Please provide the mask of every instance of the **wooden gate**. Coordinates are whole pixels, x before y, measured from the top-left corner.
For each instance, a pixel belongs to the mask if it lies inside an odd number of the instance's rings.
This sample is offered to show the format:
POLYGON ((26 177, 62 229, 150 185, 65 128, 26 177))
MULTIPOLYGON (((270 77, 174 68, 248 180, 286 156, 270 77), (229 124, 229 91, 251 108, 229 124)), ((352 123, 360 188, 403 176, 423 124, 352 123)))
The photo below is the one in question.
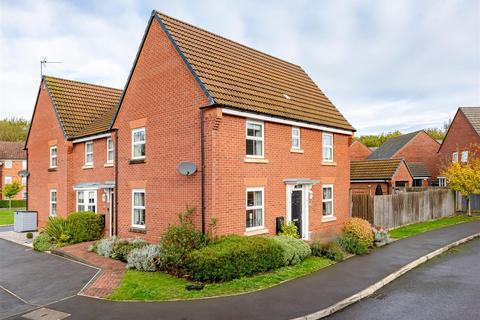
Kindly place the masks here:
POLYGON ((364 219, 368 221, 372 224, 374 223, 374 213, 373 209, 374 205, 374 201, 373 197, 367 194, 352 194, 352 217, 356 217, 364 219))

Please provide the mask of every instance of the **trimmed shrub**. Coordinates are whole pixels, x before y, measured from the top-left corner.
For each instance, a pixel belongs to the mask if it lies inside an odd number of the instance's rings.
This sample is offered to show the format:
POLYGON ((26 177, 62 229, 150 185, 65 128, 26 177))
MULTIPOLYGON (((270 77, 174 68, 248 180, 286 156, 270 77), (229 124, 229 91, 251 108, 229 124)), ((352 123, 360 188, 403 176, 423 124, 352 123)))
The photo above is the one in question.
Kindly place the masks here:
POLYGON ((69 242, 73 244, 88 241, 97 240, 101 238, 104 225, 104 216, 97 214, 93 212, 77 212, 71 213, 67 216, 66 225, 67 223, 67 232, 71 237, 69 242))
POLYGON ((292 222, 288 222, 287 224, 283 224, 279 233, 280 236, 286 236, 297 239, 298 238, 299 238, 297 226, 292 222))
POLYGON ((350 218, 346 220, 343 229, 343 235, 350 235, 356 238, 361 242, 365 244, 369 247, 373 246, 374 237, 370 223, 366 220, 359 218, 350 218))
POLYGON ((127 263, 127 267, 136 269, 140 271, 148 271, 150 272, 157 271, 158 267, 158 261, 160 253, 160 245, 154 245, 150 244, 148 245, 143 245, 142 247, 133 249, 126 257, 127 263))
POLYGON ((132 250, 146 246, 148 243, 145 241, 139 238, 134 238, 136 239, 121 239, 116 242, 113 247, 113 249, 110 256, 114 259, 120 260, 124 262, 127 262, 127 256, 132 250))
POLYGON ((212 282, 215 281, 228 281, 233 279, 251 275, 259 272, 263 272, 280 267, 283 263, 283 251, 281 245, 269 238, 257 237, 244 237, 235 235, 231 235, 219 239, 207 246, 190 253, 184 270, 192 280, 212 282))
POLYGON ((193 211, 192 209, 187 209, 186 212, 179 214, 179 225, 169 225, 166 231, 162 236, 160 242, 160 249, 161 251, 159 263, 161 269, 174 274, 178 274, 180 272, 184 265, 189 253, 194 250, 199 249, 205 246, 207 242, 207 240, 201 231, 195 229, 191 218, 193 211))
POLYGON ((280 236, 273 237, 270 239, 280 245, 283 251, 282 265, 287 266, 296 264, 300 262, 310 255, 311 251, 309 245, 302 240, 293 238, 289 236, 282 235, 280 236))
POLYGON ((105 238, 100 240, 96 243, 96 247, 94 251, 99 255, 106 257, 110 257, 113 251, 114 246, 117 241, 118 241, 117 237, 114 236, 110 238, 105 238))
POLYGON ((47 232, 43 232, 38 235, 38 236, 34 238, 33 242, 33 246, 34 250, 39 251, 45 251, 49 250, 53 247, 53 243, 52 239, 47 232))
POLYGON ((345 257, 345 253, 343 249, 338 242, 332 241, 325 243, 312 243, 310 246, 312 254, 313 255, 321 257, 324 257, 331 260, 338 262, 342 261, 345 257))
MULTIPOLYGON (((15 208, 26 208, 26 200, 11 200, 11 205, 12 209, 15 208)), ((0 208, 9 208, 9 200, 0 200, 0 208)))
POLYGON ((369 246, 369 244, 364 241, 359 240, 356 236, 347 233, 339 237, 337 241, 338 241, 339 245, 347 252, 358 255, 362 255, 368 252, 369 246))
POLYGON ((33 237, 33 233, 31 232, 27 232, 26 235, 27 240, 28 239, 32 239, 33 237))
POLYGON ((66 238, 68 242, 69 238, 69 237, 67 233, 66 222, 66 220, 60 217, 49 217, 48 220, 47 224, 45 227, 44 232, 48 234, 53 241, 58 244, 63 243, 66 238))

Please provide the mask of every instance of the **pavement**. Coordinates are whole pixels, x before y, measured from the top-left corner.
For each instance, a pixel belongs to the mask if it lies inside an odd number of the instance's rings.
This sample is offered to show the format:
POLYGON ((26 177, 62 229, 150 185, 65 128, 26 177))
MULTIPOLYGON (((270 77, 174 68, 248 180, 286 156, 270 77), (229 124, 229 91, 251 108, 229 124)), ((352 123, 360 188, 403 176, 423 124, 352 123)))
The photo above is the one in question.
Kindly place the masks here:
POLYGON ((325 319, 332 320, 348 319, 365 320, 401 320, 405 319, 444 320, 458 319, 467 320, 478 320, 480 316, 479 296, 480 292, 480 277, 478 273, 478 266, 480 266, 480 238, 457 247, 411 271, 394 282, 377 291, 374 295, 343 310, 325 319))
MULTIPOLYGON (((80 296, 76 296, 48 305, 48 308, 70 314, 69 319, 132 319, 140 317, 145 320, 152 319, 290 319, 304 316, 328 307, 370 286, 409 263, 451 243, 480 232, 480 221, 473 221, 427 232, 418 236, 397 241, 387 246, 373 251, 370 255, 353 257, 343 262, 321 270, 308 276, 281 284, 272 288, 252 293, 227 297, 185 301, 155 302, 114 302, 80 296)), ((18 316, 11 319, 23 319, 18 316)))

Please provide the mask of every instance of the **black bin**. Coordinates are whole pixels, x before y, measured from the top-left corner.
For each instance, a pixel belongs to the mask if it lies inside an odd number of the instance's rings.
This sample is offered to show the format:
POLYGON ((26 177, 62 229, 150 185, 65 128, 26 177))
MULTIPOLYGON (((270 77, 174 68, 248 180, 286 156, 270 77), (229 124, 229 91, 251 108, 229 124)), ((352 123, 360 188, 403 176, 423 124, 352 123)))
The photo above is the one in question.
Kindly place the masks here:
POLYGON ((276 217, 276 234, 278 235, 281 230, 282 226, 284 223, 284 217, 280 216, 281 217, 276 217))

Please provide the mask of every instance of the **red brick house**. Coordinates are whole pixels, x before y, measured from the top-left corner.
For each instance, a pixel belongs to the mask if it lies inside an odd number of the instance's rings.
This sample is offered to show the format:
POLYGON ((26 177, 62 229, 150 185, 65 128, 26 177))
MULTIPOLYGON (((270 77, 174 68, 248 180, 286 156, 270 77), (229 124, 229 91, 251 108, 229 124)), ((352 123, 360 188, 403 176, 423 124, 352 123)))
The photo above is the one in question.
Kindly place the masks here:
POLYGON ((350 160, 362 160, 366 159, 372 154, 372 150, 356 139, 350 146, 349 148, 350 160))
MULTIPOLYGON (((480 107, 460 107, 457 111, 453 120, 438 151, 438 161, 441 167, 444 167, 453 162, 468 162, 469 149, 475 145, 480 147, 480 107)), ((438 179, 441 186, 445 186, 446 182, 439 172, 438 174, 438 179)))
POLYGON ((394 187, 411 187, 413 182, 413 177, 411 172, 404 159, 375 159, 371 160, 355 160, 351 161, 350 171, 351 181, 351 188, 352 194, 360 194, 379 195, 392 194, 394 187))
POLYGON ((438 169, 438 161, 437 154, 440 144, 428 135, 424 130, 420 130, 399 136, 388 140, 371 154, 367 159, 394 159, 403 158, 412 169, 413 179, 413 186, 420 186, 427 187, 437 175, 438 169))
MULTIPOLYGON (((22 185, 23 189, 14 197, 11 199, 17 200, 26 199, 27 193, 27 179, 19 176, 19 172, 26 169, 27 162, 26 159, 26 152, 23 150, 24 144, 23 142, 18 142, 0 141, 0 189, 1 191, 5 184, 10 184, 16 181, 22 185)), ((0 200, 4 196, 0 191, 0 200)))
MULTIPOLYGON (((141 236, 151 241, 157 241, 167 226, 178 221, 178 214, 188 206, 194 208, 194 224, 205 231, 215 219, 217 234, 240 234, 251 235, 275 233, 277 216, 296 223, 304 240, 325 232, 338 231, 349 214, 349 192, 350 178, 349 147, 354 129, 331 102, 300 67, 273 57, 154 11, 151 17, 110 128, 85 124, 89 134, 82 136, 74 132, 61 142, 71 146, 71 151, 61 150, 69 162, 82 163, 82 145, 96 136, 100 146, 106 133, 112 137, 116 156, 113 171, 116 205, 112 216, 114 233, 123 236, 141 236), (178 169, 185 164, 190 167, 188 174, 178 169)), ((102 176, 96 162, 91 178, 83 177, 86 172, 79 164, 68 184, 57 182, 57 189, 80 187, 86 190, 91 182, 109 181, 113 175, 102 176)), ((27 143, 30 157, 41 157, 48 148, 49 135, 40 147, 31 140, 27 143), (30 149, 38 148, 33 156, 30 149)), ((38 204, 29 203, 31 209, 48 207, 48 197, 39 190, 38 204)), ((35 129, 35 114, 30 136, 41 134, 41 128, 35 129)), ((57 144, 63 132, 56 121, 57 144)), ((39 176, 43 177, 49 172, 43 163, 39 176)), ((109 114, 98 115, 104 125, 109 114)), ((50 118, 55 119, 54 109, 49 105, 50 118)), ((48 105, 48 95, 46 91, 42 103, 48 105)), ((68 207, 62 209, 69 211, 74 201, 72 196, 68 207)))

